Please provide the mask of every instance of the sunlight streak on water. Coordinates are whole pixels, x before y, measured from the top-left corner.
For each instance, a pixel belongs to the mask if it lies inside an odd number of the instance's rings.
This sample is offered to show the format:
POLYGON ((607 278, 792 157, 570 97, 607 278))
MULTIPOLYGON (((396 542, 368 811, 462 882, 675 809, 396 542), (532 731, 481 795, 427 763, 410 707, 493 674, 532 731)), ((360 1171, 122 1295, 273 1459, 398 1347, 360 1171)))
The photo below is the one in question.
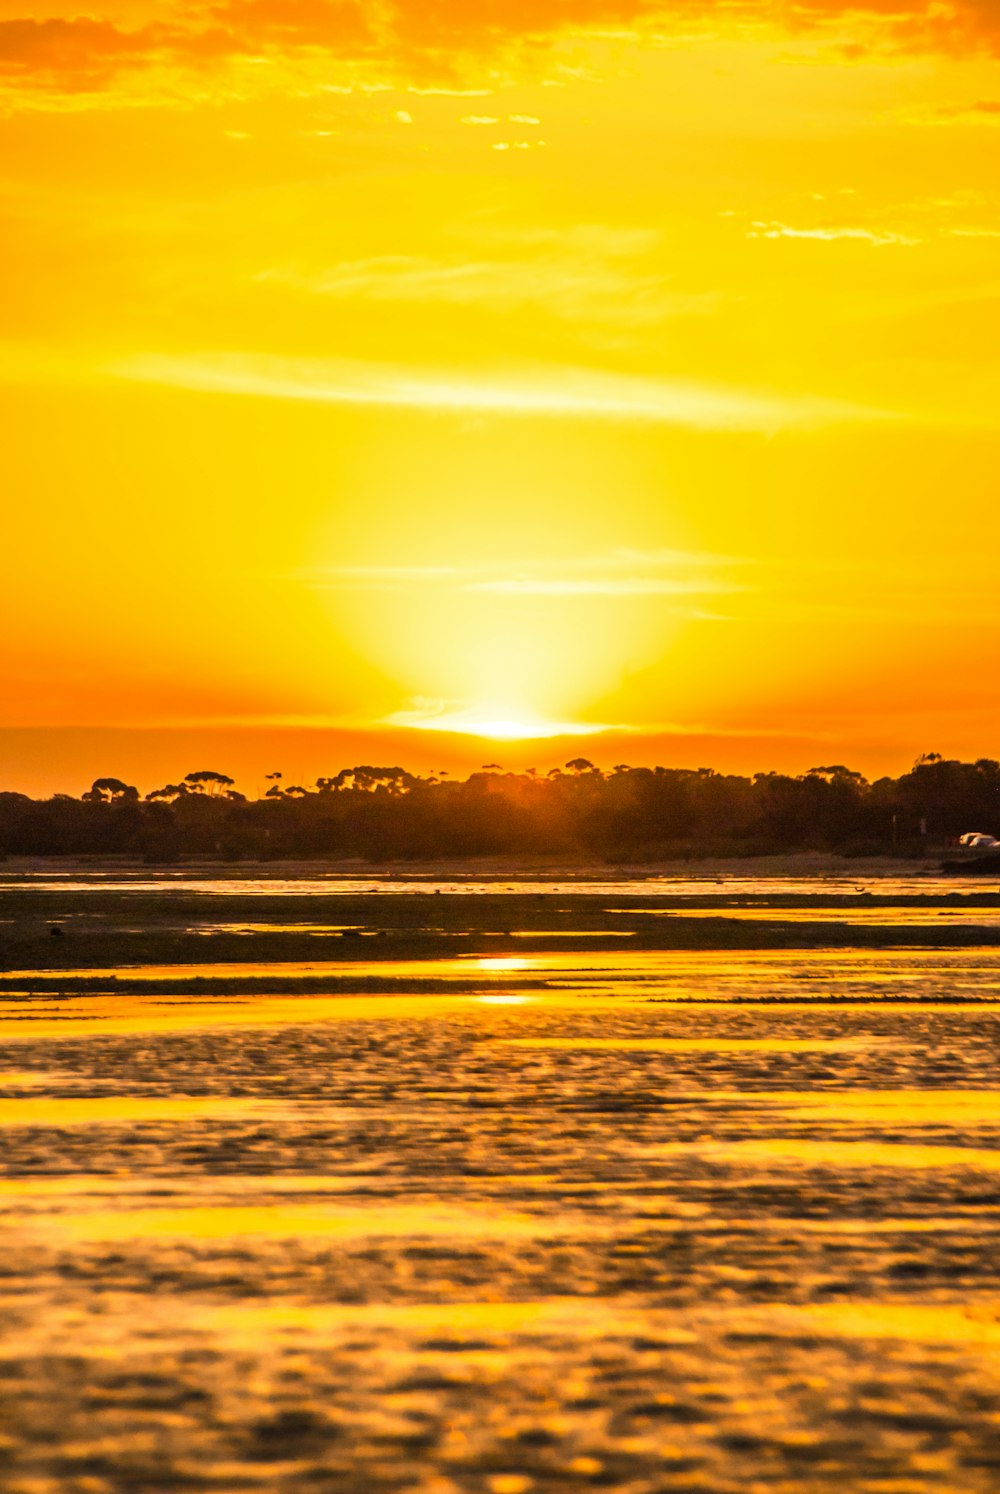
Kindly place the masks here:
POLYGON ((539 997, 526 994, 489 994, 474 996, 470 999, 478 1004, 499 1006, 508 1005, 522 1005, 539 999, 539 997))
POLYGON ((746 952, 692 951, 549 952, 495 960, 472 957, 419 960, 171 965, 54 972, 4 972, 5 997, 0 1006, 0 1040, 20 1044, 42 1038, 99 1036, 104 1033, 189 1031, 198 1028, 254 1028, 357 1020, 438 1019, 465 1008, 477 997, 528 997, 540 1010, 577 1010, 584 1001, 610 1010, 677 1006, 773 1003, 776 1009, 803 1010, 816 1003, 854 1003, 854 1011, 891 1002, 919 1008, 966 999, 981 1012, 1000 1002, 1000 950, 847 950, 746 952), (139 990, 100 990, 101 980, 135 983, 139 990), (253 990, 259 978, 280 982, 279 992, 253 990), (80 993, 67 992, 64 984, 75 978, 88 984, 80 993))
POLYGON ((731 906, 713 906, 709 908, 620 908, 607 910, 613 913, 661 918, 714 919, 792 923, 829 923, 865 927, 921 925, 994 927, 1000 924, 1000 907, 960 907, 865 906, 859 903, 829 907, 805 906, 799 907, 731 906))

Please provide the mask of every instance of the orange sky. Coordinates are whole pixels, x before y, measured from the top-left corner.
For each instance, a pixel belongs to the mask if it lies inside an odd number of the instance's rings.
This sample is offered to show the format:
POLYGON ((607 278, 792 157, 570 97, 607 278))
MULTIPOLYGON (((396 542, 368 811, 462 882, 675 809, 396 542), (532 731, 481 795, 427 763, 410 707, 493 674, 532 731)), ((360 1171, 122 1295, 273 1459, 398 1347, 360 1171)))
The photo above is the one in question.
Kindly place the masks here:
POLYGON ((902 770, 919 751, 1000 756, 1000 710, 993 687, 1000 637, 996 579, 1000 305, 1000 14, 992 3, 912 6, 650 4, 640 0, 219 0, 0 0, 0 342, 3 688, 0 706, 0 787, 77 791, 104 772, 150 787, 203 765, 237 774, 246 787, 274 768, 309 780, 353 761, 389 759, 417 767, 548 766, 569 756, 749 770, 845 761, 870 773, 902 770))

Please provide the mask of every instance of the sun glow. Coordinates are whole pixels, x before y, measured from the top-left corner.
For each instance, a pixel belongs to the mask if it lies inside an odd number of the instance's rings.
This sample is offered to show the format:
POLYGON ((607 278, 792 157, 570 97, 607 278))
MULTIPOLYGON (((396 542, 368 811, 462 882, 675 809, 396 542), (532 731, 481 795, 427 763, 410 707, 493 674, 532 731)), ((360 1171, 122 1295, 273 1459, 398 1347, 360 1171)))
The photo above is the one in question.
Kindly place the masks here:
POLYGON ((496 714, 471 708, 465 711, 402 711, 388 718, 385 724, 419 730, 461 734, 499 741, 515 741, 597 735, 611 729, 607 724, 595 723, 549 721, 520 714, 496 714))

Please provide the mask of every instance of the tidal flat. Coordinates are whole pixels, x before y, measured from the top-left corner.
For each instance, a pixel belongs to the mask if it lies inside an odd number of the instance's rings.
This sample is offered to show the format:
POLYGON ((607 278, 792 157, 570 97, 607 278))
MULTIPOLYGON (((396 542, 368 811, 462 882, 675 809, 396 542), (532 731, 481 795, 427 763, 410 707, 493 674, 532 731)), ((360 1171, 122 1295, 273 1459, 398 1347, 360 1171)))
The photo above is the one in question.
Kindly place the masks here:
POLYGON ((0 870, 0 1483, 6 1494, 180 1494, 564 1494, 592 1488, 631 1494, 994 1494, 1000 1479, 1000 887, 918 873, 675 876, 327 874, 313 869, 112 869, 0 870))

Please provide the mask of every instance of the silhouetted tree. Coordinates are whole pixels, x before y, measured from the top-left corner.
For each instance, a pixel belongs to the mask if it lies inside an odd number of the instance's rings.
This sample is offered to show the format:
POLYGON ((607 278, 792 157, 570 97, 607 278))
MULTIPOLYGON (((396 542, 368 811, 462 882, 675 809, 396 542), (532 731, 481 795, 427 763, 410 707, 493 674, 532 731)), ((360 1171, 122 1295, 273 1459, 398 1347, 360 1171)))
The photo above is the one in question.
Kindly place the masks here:
POLYGON ((227 775, 209 770, 202 770, 186 774, 183 782, 194 792, 203 792, 207 790, 211 795, 217 795, 224 789, 232 788, 235 781, 227 775))
POLYGON ((568 770, 577 775, 587 773, 598 772, 593 763, 581 757, 569 761, 564 765, 568 770))
POLYGON ((184 784, 167 784, 161 788, 149 792, 145 797, 148 802, 172 802, 186 795, 192 791, 184 784))
POLYGON ((95 780, 90 789, 81 796, 83 802, 108 803, 137 802, 139 798, 139 792, 136 787, 126 784, 120 779, 108 777, 95 780))
POLYGON ((844 764, 819 765, 802 774, 760 773, 751 778, 700 768, 633 767, 622 762, 607 771, 579 757, 543 777, 532 768, 516 774, 489 763, 463 780, 440 774, 421 777, 398 766, 354 765, 318 779, 312 791, 272 773, 264 799, 247 800, 227 774, 204 769, 152 790, 140 801, 137 788, 113 777, 98 778, 80 799, 60 794, 44 802, 0 791, 0 853, 34 855, 132 854, 150 860, 194 856, 350 856, 583 855, 614 860, 818 849, 909 852, 974 829, 1000 836, 1000 762, 986 756, 967 763, 926 752, 898 779, 883 777, 871 784, 844 764))

